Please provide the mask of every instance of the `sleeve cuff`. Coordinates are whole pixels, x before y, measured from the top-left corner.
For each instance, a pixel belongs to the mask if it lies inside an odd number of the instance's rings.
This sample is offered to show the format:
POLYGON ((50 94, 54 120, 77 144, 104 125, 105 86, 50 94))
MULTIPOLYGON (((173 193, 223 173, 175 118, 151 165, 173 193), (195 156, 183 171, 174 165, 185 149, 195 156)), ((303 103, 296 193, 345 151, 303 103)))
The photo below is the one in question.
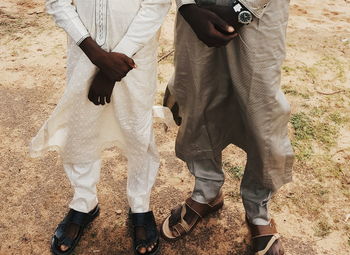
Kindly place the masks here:
POLYGON ((176 0, 177 7, 178 9, 182 6, 188 4, 196 4, 195 0, 176 0))
POLYGON ((70 37, 74 40, 74 42, 78 45, 85 39, 90 36, 89 32, 87 30, 83 24, 82 24, 81 20, 77 17, 77 18, 72 19, 70 25, 65 27, 67 31, 66 31, 70 37))
POLYGON ((123 38, 119 43, 113 50, 113 52, 121 53, 131 58, 142 48, 142 45, 140 45, 131 41, 126 38, 123 38))

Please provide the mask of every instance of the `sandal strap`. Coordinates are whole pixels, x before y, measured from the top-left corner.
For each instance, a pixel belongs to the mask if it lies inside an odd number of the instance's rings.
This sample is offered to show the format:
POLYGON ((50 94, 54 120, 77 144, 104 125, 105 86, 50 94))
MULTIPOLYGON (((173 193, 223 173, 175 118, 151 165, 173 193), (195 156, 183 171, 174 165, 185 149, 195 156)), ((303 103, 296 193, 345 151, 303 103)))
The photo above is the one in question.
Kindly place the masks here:
POLYGON ((156 225, 154 215, 152 211, 149 212, 143 213, 130 213, 131 220, 134 227, 143 227, 151 225, 156 225))
POLYGON ((208 205, 206 204, 201 204, 191 199, 193 198, 188 198, 185 203, 188 207, 200 217, 203 218, 205 216, 208 209, 208 205))
POLYGON ((80 226, 84 226, 90 222, 91 221, 91 217, 88 213, 84 213, 76 211, 72 209, 71 209, 68 214, 64 221, 65 221, 64 223, 68 224, 72 223, 77 225, 80 226))
POLYGON ((169 227, 175 226, 177 224, 181 222, 181 216, 183 208, 183 205, 180 205, 178 206, 171 211, 171 214, 169 220, 169 227))
POLYGON ((184 216, 186 215, 187 209, 192 210, 192 209, 185 204, 184 204, 172 212, 172 216, 179 219, 175 224, 171 225, 168 226, 172 228, 180 235, 178 236, 181 236, 189 232, 193 227, 196 223, 200 217, 201 216, 197 216, 190 224, 188 223, 184 220, 184 216))
POLYGON ((199 203, 195 201, 190 197, 185 202, 187 206, 201 218, 205 217, 206 216, 210 213, 217 210, 216 209, 216 208, 220 202, 218 204, 218 201, 223 200, 223 195, 221 191, 220 192, 216 198, 215 200, 210 203, 205 204, 199 203))
POLYGON ((62 242, 64 240, 65 236, 65 228, 66 224, 64 223, 60 223, 57 227, 54 233, 54 237, 58 240, 56 241, 62 242))
POLYGON ((129 219, 131 223, 133 231, 133 244, 134 250, 136 254, 140 254, 137 251, 142 247, 147 247, 150 243, 154 243, 157 242, 157 246, 155 247, 158 247, 159 237, 159 235, 154 215, 152 211, 144 213, 133 213, 129 210, 129 219), (142 239, 137 239, 136 236, 136 227, 141 227, 145 229, 146 233, 146 240, 142 239))
POLYGON ((266 255, 266 254, 275 242, 277 240, 281 237, 280 236, 279 234, 274 234, 273 237, 272 235, 270 240, 264 249, 259 251, 254 254, 256 255, 266 255))
POLYGON ((248 226, 250 230, 252 238, 254 239, 255 238, 266 236, 272 236, 278 234, 278 233, 275 222, 272 218, 269 225, 254 225, 247 221, 248 222, 248 226))
POLYGON ((79 226, 80 227, 84 227, 94 219, 94 214, 100 209, 96 208, 93 211, 93 213, 84 213, 73 210, 75 209, 70 209, 68 213, 62 221, 58 226, 54 234, 55 237, 61 242, 66 238, 65 235, 65 227, 70 224, 75 224, 79 226))
POLYGON ((182 236, 186 234, 187 233, 189 232, 185 230, 185 228, 180 224, 182 223, 179 223, 177 224, 171 228, 177 232, 178 236, 182 236))
POLYGON ((55 230, 52 240, 51 248, 54 254, 70 254, 73 249, 74 249, 83 233, 84 229, 90 223, 99 215, 99 209, 98 204, 93 210, 88 213, 84 213, 76 211, 71 209, 55 230), (71 238, 67 236, 65 232, 66 228, 70 224, 75 224, 79 226, 79 230, 75 238, 71 238), (63 253, 59 248, 62 244, 68 246, 69 250, 63 253))

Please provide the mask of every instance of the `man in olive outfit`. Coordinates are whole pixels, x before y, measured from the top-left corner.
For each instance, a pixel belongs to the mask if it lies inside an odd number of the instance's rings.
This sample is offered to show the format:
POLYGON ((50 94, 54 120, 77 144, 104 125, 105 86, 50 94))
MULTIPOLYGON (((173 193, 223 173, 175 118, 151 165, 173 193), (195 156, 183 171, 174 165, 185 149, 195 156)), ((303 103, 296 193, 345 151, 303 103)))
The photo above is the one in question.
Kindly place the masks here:
POLYGON ((186 162, 190 171, 195 177, 195 186, 191 197, 182 205, 174 209, 161 227, 162 236, 168 240, 176 240, 190 232, 201 218, 221 208, 223 204, 223 196, 221 190, 224 180, 221 157, 222 150, 229 144, 235 144, 247 152, 247 162, 241 186, 241 194, 246 213, 247 224, 251 233, 253 250, 256 255, 284 255, 283 249, 275 224, 268 211, 268 203, 275 192, 283 185, 292 180, 293 151, 288 136, 287 126, 290 114, 290 107, 280 88, 281 65, 285 57, 285 42, 289 3, 289 0, 197 0, 177 0, 179 10, 176 23, 175 50, 175 74, 166 94, 165 104, 173 109, 175 120, 181 124, 176 142, 176 155, 186 162), (177 104, 170 104, 175 100, 177 104))

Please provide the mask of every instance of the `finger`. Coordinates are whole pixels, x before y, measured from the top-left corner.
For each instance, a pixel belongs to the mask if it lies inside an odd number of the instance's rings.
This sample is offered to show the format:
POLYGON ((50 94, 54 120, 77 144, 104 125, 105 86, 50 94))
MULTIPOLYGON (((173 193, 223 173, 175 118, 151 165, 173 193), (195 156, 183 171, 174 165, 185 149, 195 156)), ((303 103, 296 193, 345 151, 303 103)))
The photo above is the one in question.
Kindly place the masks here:
POLYGON ((93 103, 96 105, 99 105, 99 98, 98 100, 99 97, 95 95, 93 99, 93 103))
POLYGON ((212 27, 210 27, 210 32, 211 36, 218 39, 222 41, 231 41, 235 36, 236 38, 237 33, 234 32, 229 34, 227 33, 225 33, 221 30, 214 26, 212 27))
POLYGON ((119 70, 120 72, 121 77, 125 77, 132 68, 128 65, 127 64, 122 66, 121 66, 119 70))
POLYGON ((219 29, 225 33, 229 33, 229 34, 234 32, 235 31, 234 27, 230 25, 225 21, 221 18, 215 14, 213 14, 211 22, 215 25, 214 26, 218 27, 219 29))
POLYGON ((130 68, 131 68, 130 70, 137 67, 136 66, 136 65, 133 59, 128 57, 128 56, 125 55, 124 59, 125 63, 127 63, 130 68))
POLYGON ((237 34, 235 34, 231 39, 219 42, 215 42, 213 46, 211 47, 215 47, 217 48, 222 47, 228 45, 233 38, 237 36, 237 34))
POLYGON ((92 89, 91 91, 90 89, 89 96, 88 97, 90 101, 96 105, 98 105, 97 98, 97 97, 92 89))
POLYGON ((93 102, 93 98, 94 98, 92 89, 90 87, 88 95, 88 99, 92 102, 93 102))
POLYGON ((92 92, 91 100, 90 101, 94 103, 96 105, 98 105, 98 96, 94 93, 96 92, 92 92))
POLYGON ((224 34, 220 31, 218 31, 214 26, 210 31, 211 38, 214 42, 214 44, 218 44, 220 46, 226 45, 233 39, 238 35, 236 33, 228 34, 224 34))
POLYGON ((110 94, 106 96, 106 102, 108 105, 111 101, 111 94, 110 94))
POLYGON ((99 102, 101 105, 105 105, 105 96, 100 96, 99 98, 99 102))

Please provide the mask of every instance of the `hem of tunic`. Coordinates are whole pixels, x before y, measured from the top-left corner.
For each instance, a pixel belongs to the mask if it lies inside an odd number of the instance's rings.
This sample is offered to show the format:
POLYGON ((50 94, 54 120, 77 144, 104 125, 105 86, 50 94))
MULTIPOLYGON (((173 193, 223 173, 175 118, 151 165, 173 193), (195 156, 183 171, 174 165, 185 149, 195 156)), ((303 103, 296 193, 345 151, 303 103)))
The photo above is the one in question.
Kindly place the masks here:
POLYGON ((180 159, 186 162, 194 160, 208 159, 212 159, 216 157, 228 146, 232 144, 236 146, 245 151, 245 149, 238 145, 230 141, 228 141, 219 146, 217 146, 217 149, 211 150, 203 150, 191 151, 191 152, 180 149, 179 148, 184 146, 176 146, 176 156, 180 159))
POLYGON ((283 186, 289 183, 293 182, 293 177, 291 173, 291 172, 288 171, 289 174, 286 173, 284 177, 280 178, 282 179, 282 182, 279 182, 278 185, 271 184, 273 183, 267 181, 263 182, 263 187, 264 187, 271 190, 272 192, 276 192, 278 190, 283 186))
MULTIPOLYGON (((184 150, 179 150, 181 149, 176 148, 176 155, 177 157, 185 162, 188 162, 193 160, 212 159, 219 155, 228 145, 232 144, 236 146, 245 151, 242 147, 238 145, 231 142, 229 142, 217 147, 219 148, 215 150, 204 150, 188 153, 184 152, 184 150)), ((287 162, 284 168, 284 174, 278 179, 282 180, 276 183, 275 183, 271 180, 261 180, 261 182, 264 187, 269 189, 273 191, 276 191, 286 184, 293 182, 293 176, 292 172, 293 168, 294 160, 287 162)))
POLYGON ((117 147, 119 149, 123 151, 121 144, 118 140, 114 140, 116 141, 107 142, 101 145, 99 150, 99 154, 97 157, 93 157, 88 160, 80 160, 64 159, 67 157, 63 157, 63 151, 61 146, 57 145, 52 145, 46 146, 40 149, 35 150, 30 147, 29 150, 29 154, 31 158, 37 158, 42 157, 47 153, 51 151, 56 151, 60 156, 65 164, 82 164, 94 162, 97 160, 101 159, 103 151, 109 149, 113 147, 117 147))

